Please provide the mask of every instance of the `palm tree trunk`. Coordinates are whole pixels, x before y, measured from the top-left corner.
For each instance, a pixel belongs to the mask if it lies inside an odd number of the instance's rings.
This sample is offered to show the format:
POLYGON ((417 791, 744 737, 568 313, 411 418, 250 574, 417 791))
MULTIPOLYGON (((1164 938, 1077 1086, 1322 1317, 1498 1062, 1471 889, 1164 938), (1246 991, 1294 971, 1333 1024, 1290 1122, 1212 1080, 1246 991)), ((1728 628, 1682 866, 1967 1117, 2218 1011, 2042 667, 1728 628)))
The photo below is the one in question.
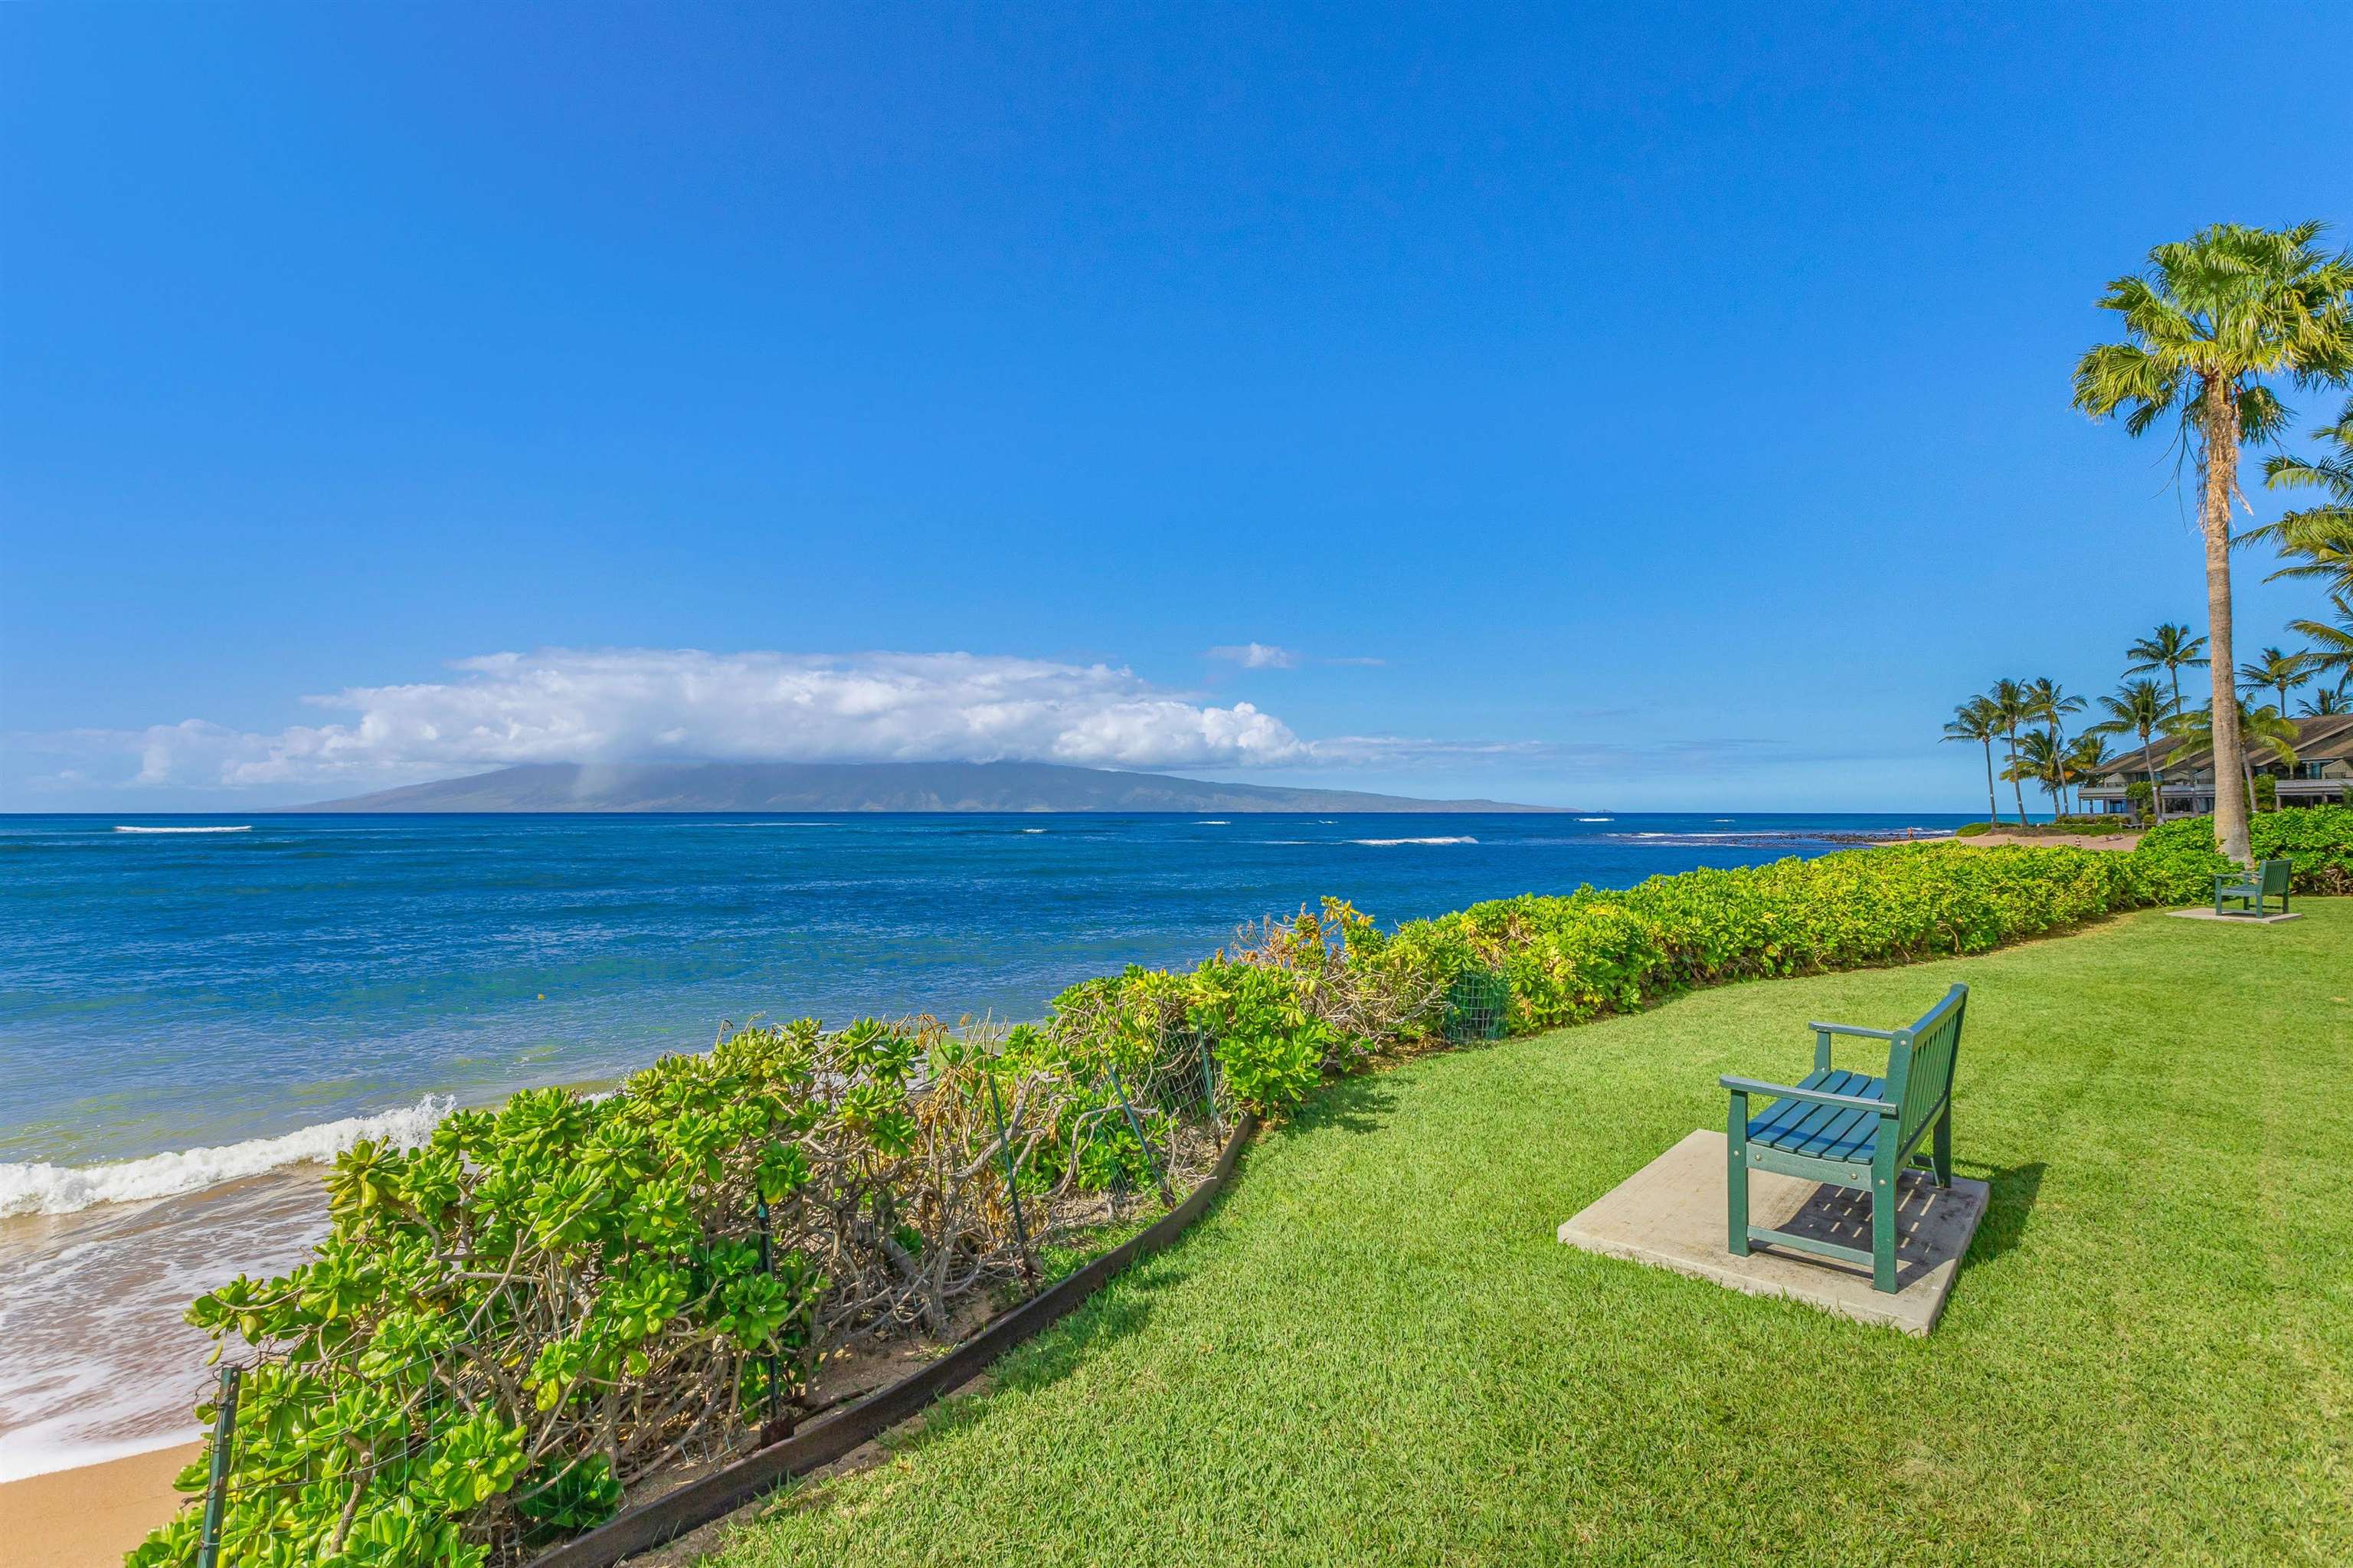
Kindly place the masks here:
POLYGON ((1983 743, 1989 789, 1989 827, 1998 827, 1998 804, 1990 748, 1990 734, 1980 736, 1983 743))
POLYGON ((2221 780, 2247 768, 2236 697, 2231 571, 2231 502, 2234 494, 2240 431, 2237 406, 2223 378, 2209 376, 2202 389, 2204 451, 2202 514, 2209 604, 2211 668, 2213 692, 2212 727, 2217 842, 2222 855, 2246 864, 2251 855, 2247 800, 2221 785, 2221 780))
POLYGON ((2018 777, 2016 742, 2016 734, 2014 729, 2009 733, 2009 750, 2010 761, 2009 771, 2011 775, 2019 824, 2021 828, 2026 825, 2027 820, 2023 806, 2022 792, 2022 779, 2018 777))
POLYGON ((2164 822, 2164 809, 2161 777, 2154 763, 2151 752, 2153 732, 2144 729, 2139 733, 2143 742, 2144 761, 2152 787, 2151 815, 2153 826, 2164 822))

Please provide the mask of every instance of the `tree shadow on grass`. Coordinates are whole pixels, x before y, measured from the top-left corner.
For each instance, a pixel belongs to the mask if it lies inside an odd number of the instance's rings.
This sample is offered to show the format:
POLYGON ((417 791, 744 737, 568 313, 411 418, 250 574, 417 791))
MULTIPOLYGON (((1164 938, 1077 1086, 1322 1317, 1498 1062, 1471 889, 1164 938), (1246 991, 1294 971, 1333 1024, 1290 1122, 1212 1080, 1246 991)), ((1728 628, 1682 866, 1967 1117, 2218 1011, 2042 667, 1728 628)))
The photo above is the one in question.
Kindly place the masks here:
POLYGON ((1383 1083, 1380 1074, 1336 1080, 1314 1096, 1289 1118, 1288 1127, 1303 1132, 1332 1128, 1356 1133, 1377 1131, 1387 1126, 1387 1116, 1396 1108, 1397 1095, 1383 1083))
POLYGON ((2004 1168, 1956 1160, 1955 1171, 1987 1181, 1990 1190, 1987 1208, 1968 1252, 1968 1262, 1984 1264, 2014 1249, 2021 1240, 2047 1170, 2047 1162, 2038 1160, 2004 1168))

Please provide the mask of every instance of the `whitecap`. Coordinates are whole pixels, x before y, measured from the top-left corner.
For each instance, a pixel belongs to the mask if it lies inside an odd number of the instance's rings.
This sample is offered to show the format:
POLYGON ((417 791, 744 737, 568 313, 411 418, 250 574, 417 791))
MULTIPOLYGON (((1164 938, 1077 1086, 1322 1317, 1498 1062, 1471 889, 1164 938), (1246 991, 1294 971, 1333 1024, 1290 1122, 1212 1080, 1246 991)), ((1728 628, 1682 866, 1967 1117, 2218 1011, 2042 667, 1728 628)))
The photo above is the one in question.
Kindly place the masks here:
POLYGON ((1475 837, 1464 836, 1440 836, 1356 839, 1346 841, 1354 844, 1370 846, 1476 844, 1479 841, 1475 837))
POLYGON ((287 1134, 223 1146, 200 1148, 86 1167, 61 1166, 48 1162, 0 1162, 0 1218, 33 1213, 66 1214, 100 1203, 132 1202, 174 1196, 294 1164, 328 1162, 364 1139, 406 1149, 420 1146, 455 1105, 452 1097, 427 1096, 413 1107, 313 1125, 287 1134))
POLYGON ((250 824, 232 826, 152 826, 116 825, 112 831, 119 833, 143 834, 203 834, 252 832, 250 824))
POLYGON ((1576 819, 1580 822, 1607 822, 1614 821, 1614 818, 1608 816, 1582 816, 1576 819))

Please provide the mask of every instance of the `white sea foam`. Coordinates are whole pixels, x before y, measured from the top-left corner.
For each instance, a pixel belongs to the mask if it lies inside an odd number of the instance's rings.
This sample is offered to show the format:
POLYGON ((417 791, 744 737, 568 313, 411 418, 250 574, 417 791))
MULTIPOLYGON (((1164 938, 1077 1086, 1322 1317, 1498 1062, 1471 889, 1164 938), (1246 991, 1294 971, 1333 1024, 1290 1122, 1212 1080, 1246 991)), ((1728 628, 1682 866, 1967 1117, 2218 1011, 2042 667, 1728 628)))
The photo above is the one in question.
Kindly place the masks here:
POLYGON ((1466 836, 1444 836, 1355 839, 1346 841, 1354 844, 1371 846, 1474 844, 1479 842, 1475 837, 1466 836))
POLYGON ((0 1162, 0 1218, 33 1213, 66 1214, 98 1204, 171 1197, 298 1163, 329 1161, 364 1139, 410 1149, 422 1144, 454 1105, 452 1097, 427 1096, 413 1107, 314 1125, 283 1135, 223 1146, 201 1148, 87 1167, 61 1166, 47 1162, 0 1162))
POLYGON ((143 834, 201 834, 243 832, 252 831, 249 824, 230 826, 153 826, 116 825, 112 831, 119 833, 143 834))
POLYGON ((1229 820, 1198 820, 1194 825, 1231 825, 1229 820))
POLYGON ((1042 828, 1026 828, 1020 831, 1025 834, 1042 834, 1050 831, 1042 828))
POLYGON ((1580 816, 1577 820, 1583 822, 1606 822, 1614 821, 1614 818, 1608 816, 1580 816))

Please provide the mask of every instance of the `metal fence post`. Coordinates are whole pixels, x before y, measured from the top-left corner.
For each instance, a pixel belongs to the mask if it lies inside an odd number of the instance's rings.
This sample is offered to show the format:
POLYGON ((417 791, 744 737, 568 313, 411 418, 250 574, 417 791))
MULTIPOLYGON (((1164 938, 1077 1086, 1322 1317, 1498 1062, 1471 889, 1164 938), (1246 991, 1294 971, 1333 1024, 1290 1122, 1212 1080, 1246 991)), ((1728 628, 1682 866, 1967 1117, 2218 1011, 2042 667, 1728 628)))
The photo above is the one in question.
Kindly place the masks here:
POLYGON ((235 1426, 241 1368, 225 1361, 220 1370, 206 1504, 195 1568, 216 1568, 235 1426))
MULTIPOLYGON (((793 1424, 781 1414, 777 1356, 772 1348, 764 1360, 767 1411, 761 1435, 763 1446, 791 1436, 793 1424)), ((759 1261, 762 1271, 773 1278, 774 1273, 773 1245, 769 1209, 764 1195, 755 1196, 755 1217, 757 1224, 759 1261)))
POLYGON ((1194 1035, 1200 1062, 1207 1108, 1214 1127, 1221 1139, 1225 1132, 1225 1125, 1218 1105, 1214 1071, 1207 1030, 1195 1029, 1194 1035))
POLYGON ((1110 1078, 1124 1113, 1143 1150, 1148 1165, 1154 1175, 1166 1206, 1174 1208, 1173 1192, 1161 1162, 1155 1158, 1153 1149, 1126 1096, 1115 1065, 1107 1068, 1110 1078))
POLYGON ((1038 1290, 1038 1279, 1016 1181, 1016 1170, 1010 1154, 1006 1123, 995 1075, 985 1071, 1011 1213, 1016 1232, 1024 1279, 1033 1296, 1038 1290))

